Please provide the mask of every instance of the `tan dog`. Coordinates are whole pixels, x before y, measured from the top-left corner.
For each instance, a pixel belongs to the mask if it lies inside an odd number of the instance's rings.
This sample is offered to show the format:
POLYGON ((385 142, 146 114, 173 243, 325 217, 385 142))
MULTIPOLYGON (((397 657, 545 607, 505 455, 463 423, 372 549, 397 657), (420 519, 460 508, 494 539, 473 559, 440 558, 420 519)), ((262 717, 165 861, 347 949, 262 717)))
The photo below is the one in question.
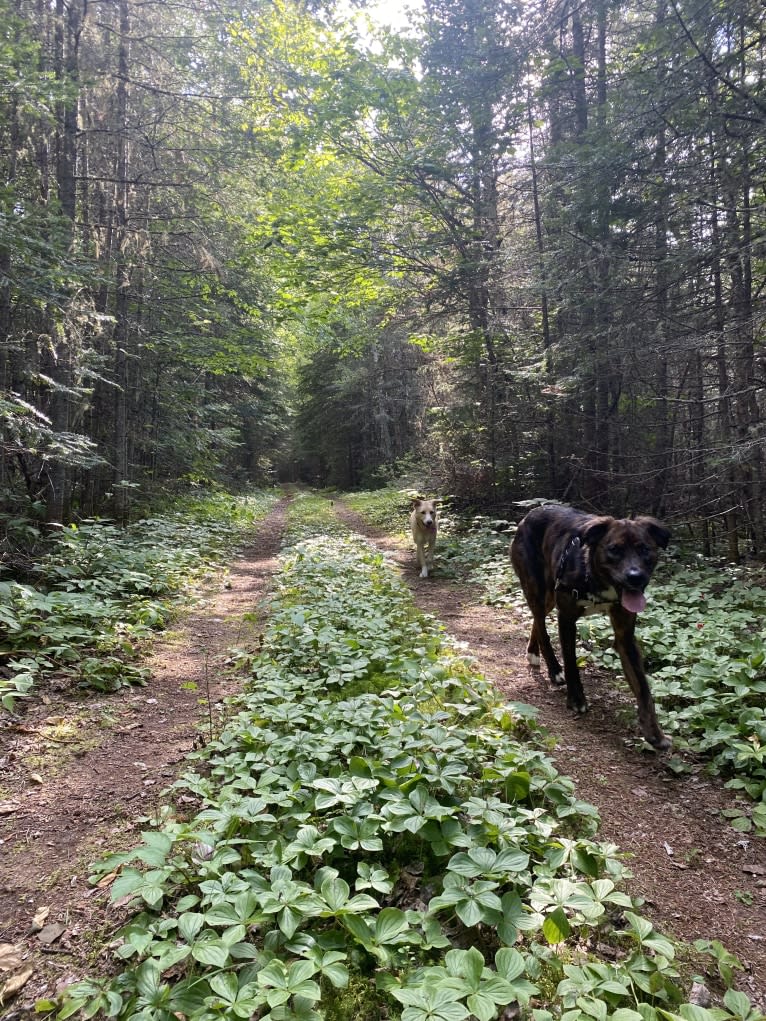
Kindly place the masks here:
POLYGON ((420 578, 427 578, 429 569, 433 567, 433 557, 438 528, 437 515, 438 500, 415 499, 410 517, 412 535, 416 548, 417 561, 421 569, 420 578))

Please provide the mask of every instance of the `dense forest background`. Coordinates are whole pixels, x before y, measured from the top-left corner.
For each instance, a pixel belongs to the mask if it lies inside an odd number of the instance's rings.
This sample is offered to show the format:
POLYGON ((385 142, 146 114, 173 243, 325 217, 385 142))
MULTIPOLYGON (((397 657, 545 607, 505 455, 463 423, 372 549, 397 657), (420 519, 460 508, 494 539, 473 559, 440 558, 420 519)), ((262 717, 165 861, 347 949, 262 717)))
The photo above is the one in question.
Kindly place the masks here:
POLYGON ((0 0, 0 423, 0 504, 6 551, 36 522, 61 523, 98 515, 124 522, 184 486, 294 480, 345 487, 376 485, 416 467, 441 492, 487 507, 544 495, 615 513, 650 512, 670 519, 708 551, 766 553, 764 295, 766 260, 766 38, 761 0, 425 0, 402 35, 368 25, 359 11, 321 2, 199 0, 0 0))

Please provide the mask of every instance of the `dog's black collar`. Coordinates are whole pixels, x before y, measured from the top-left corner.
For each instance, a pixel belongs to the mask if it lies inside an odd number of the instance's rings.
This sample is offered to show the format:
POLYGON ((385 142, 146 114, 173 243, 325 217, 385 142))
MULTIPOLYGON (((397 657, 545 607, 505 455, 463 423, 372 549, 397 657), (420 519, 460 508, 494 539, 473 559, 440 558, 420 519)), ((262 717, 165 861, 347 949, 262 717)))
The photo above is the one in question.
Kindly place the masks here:
MULTIPOLYGON (((568 557, 573 549, 579 549, 582 544, 579 534, 574 534, 569 539, 561 555, 555 577, 554 582, 554 590, 558 591, 561 585, 563 575, 568 557)), ((590 586, 590 576, 587 561, 584 566, 585 570, 584 578, 585 584, 585 591, 587 592, 590 586)), ((573 589, 572 594, 575 599, 579 598, 579 590, 573 589)))

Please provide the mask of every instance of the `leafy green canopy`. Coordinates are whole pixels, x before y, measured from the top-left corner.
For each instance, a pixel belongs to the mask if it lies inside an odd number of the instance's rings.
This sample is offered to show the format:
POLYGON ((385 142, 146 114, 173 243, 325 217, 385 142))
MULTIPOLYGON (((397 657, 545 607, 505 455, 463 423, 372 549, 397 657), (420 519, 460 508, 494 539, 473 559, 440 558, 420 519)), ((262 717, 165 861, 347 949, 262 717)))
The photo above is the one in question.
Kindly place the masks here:
POLYGON ((242 112, 242 130, 271 158, 268 174, 257 182, 247 236, 255 251, 261 252, 275 289, 273 310, 297 342, 314 348, 325 339, 342 337, 350 347, 362 348, 368 337, 371 309, 380 321, 395 308, 403 274, 392 229, 402 188, 380 171, 377 146, 383 110, 393 94, 412 92, 413 77, 402 70, 394 73, 386 66, 393 53, 390 48, 377 57, 365 51, 350 24, 327 24, 298 4, 282 2, 263 8, 231 29, 233 38, 242 55, 243 71, 249 94, 242 112))

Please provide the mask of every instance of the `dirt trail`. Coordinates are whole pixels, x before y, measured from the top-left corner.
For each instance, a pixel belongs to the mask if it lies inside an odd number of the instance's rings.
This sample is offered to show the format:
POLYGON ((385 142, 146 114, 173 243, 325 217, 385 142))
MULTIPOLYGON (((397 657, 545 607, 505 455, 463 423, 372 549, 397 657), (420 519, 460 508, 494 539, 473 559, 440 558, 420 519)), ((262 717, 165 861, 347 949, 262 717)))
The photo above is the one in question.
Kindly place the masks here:
POLYGON ((155 647, 147 662, 152 677, 148 685, 94 698, 92 691, 78 698, 67 692, 46 694, 46 705, 36 699, 20 724, 0 724, 0 943, 15 946, 21 960, 14 974, 32 971, 23 989, 0 1016, 31 1019, 33 1002, 87 973, 99 973, 99 950, 119 920, 103 893, 87 885, 88 865, 113 849, 135 846, 162 789, 172 782, 186 756, 208 728, 208 709, 235 689, 223 665, 232 647, 251 643, 261 621, 243 621, 243 614, 266 617, 262 604, 275 574, 287 503, 283 499, 262 522, 249 545, 204 593, 192 612, 155 647), (33 917, 47 908, 42 932, 32 933, 33 917))
MULTIPOLYGON (((110 850, 134 845, 163 788, 170 783, 207 724, 207 695, 213 705, 235 687, 223 665, 232 646, 251 644, 266 615, 265 601, 275 572, 287 501, 282 501, 262 523, 249 546, 174 633, 156 646, 148 663, 153 676, 148 686, 97 698, 50 693, 46 705, 36 701, 20 723, 0 728, 0 943, 17 946, 21 960, 16 970, 32 969, 23 990, 0 1013, 8 1021, 32 1020, 32 1004, 78 977, 107 969, 109 936, 120 920, 104 893, 87 884, 87 865, 110 850), (33 916, 47 907, 46 930, 31 932, 33 916)), ((562 770, 575 778, 579 796, 598 806, 603 820, 600 838, 613 841, 633 857, 634 892, 647 897, 647 914, 682 938, 719 938, 749 969, 739 984, 763 1005, 766 993, 766 844, 735 833, 718 816, 731 795, 698 773, 677 778, 635 740, 635 715, 630 699, 587 676, 592 711, 577 720, 565 709, 564 696, 527 667, 519 622, 510 614, 477 604, 477 592, 438 577, 419 579, 409 544, 374 533, 358 516, 335 503, 337 513, 353 528, 371 538, 392 556, 420 607, 442 621, 448 633, 468 646, 482 672, 512 699, 537 705, 540 720, 560 739, 555 754, 562 770)))
POLYGON ((558 739, 553 755, 560 770, 575 779, 578 797, 596 806, 602 817, 599 839, 616 843, 629 857, 628 864, 634 875, 631 892, 646 899, 645 913, 664 931, 685 940, 718 939, 746 965, 738 983, 762 1008, 766 1007, 766 841, 735 832, 720 815, 721 808, 731 807, 732 795, 694 766, 691 774, 677 775, 665 768, 664 761, 638 739, 635 707, 625 682, 618 688, 590 668, 583 677, 591 708, 584 717, 575 717, 565 706, 565 692, 550 685, 542 673, 526 665, 526 627, 512 613, 477 603, 478 591, 439 577, 438 568, 429 579, 419 579, 411 544, 379 534, 357 514, 335 503, 336 511, 349 526, 366 535, 391 556, 412 589, 418 607, 436 617, 455 640, 466 643, 481 672, 512 700, 537 706, 539 720, 558 739))

